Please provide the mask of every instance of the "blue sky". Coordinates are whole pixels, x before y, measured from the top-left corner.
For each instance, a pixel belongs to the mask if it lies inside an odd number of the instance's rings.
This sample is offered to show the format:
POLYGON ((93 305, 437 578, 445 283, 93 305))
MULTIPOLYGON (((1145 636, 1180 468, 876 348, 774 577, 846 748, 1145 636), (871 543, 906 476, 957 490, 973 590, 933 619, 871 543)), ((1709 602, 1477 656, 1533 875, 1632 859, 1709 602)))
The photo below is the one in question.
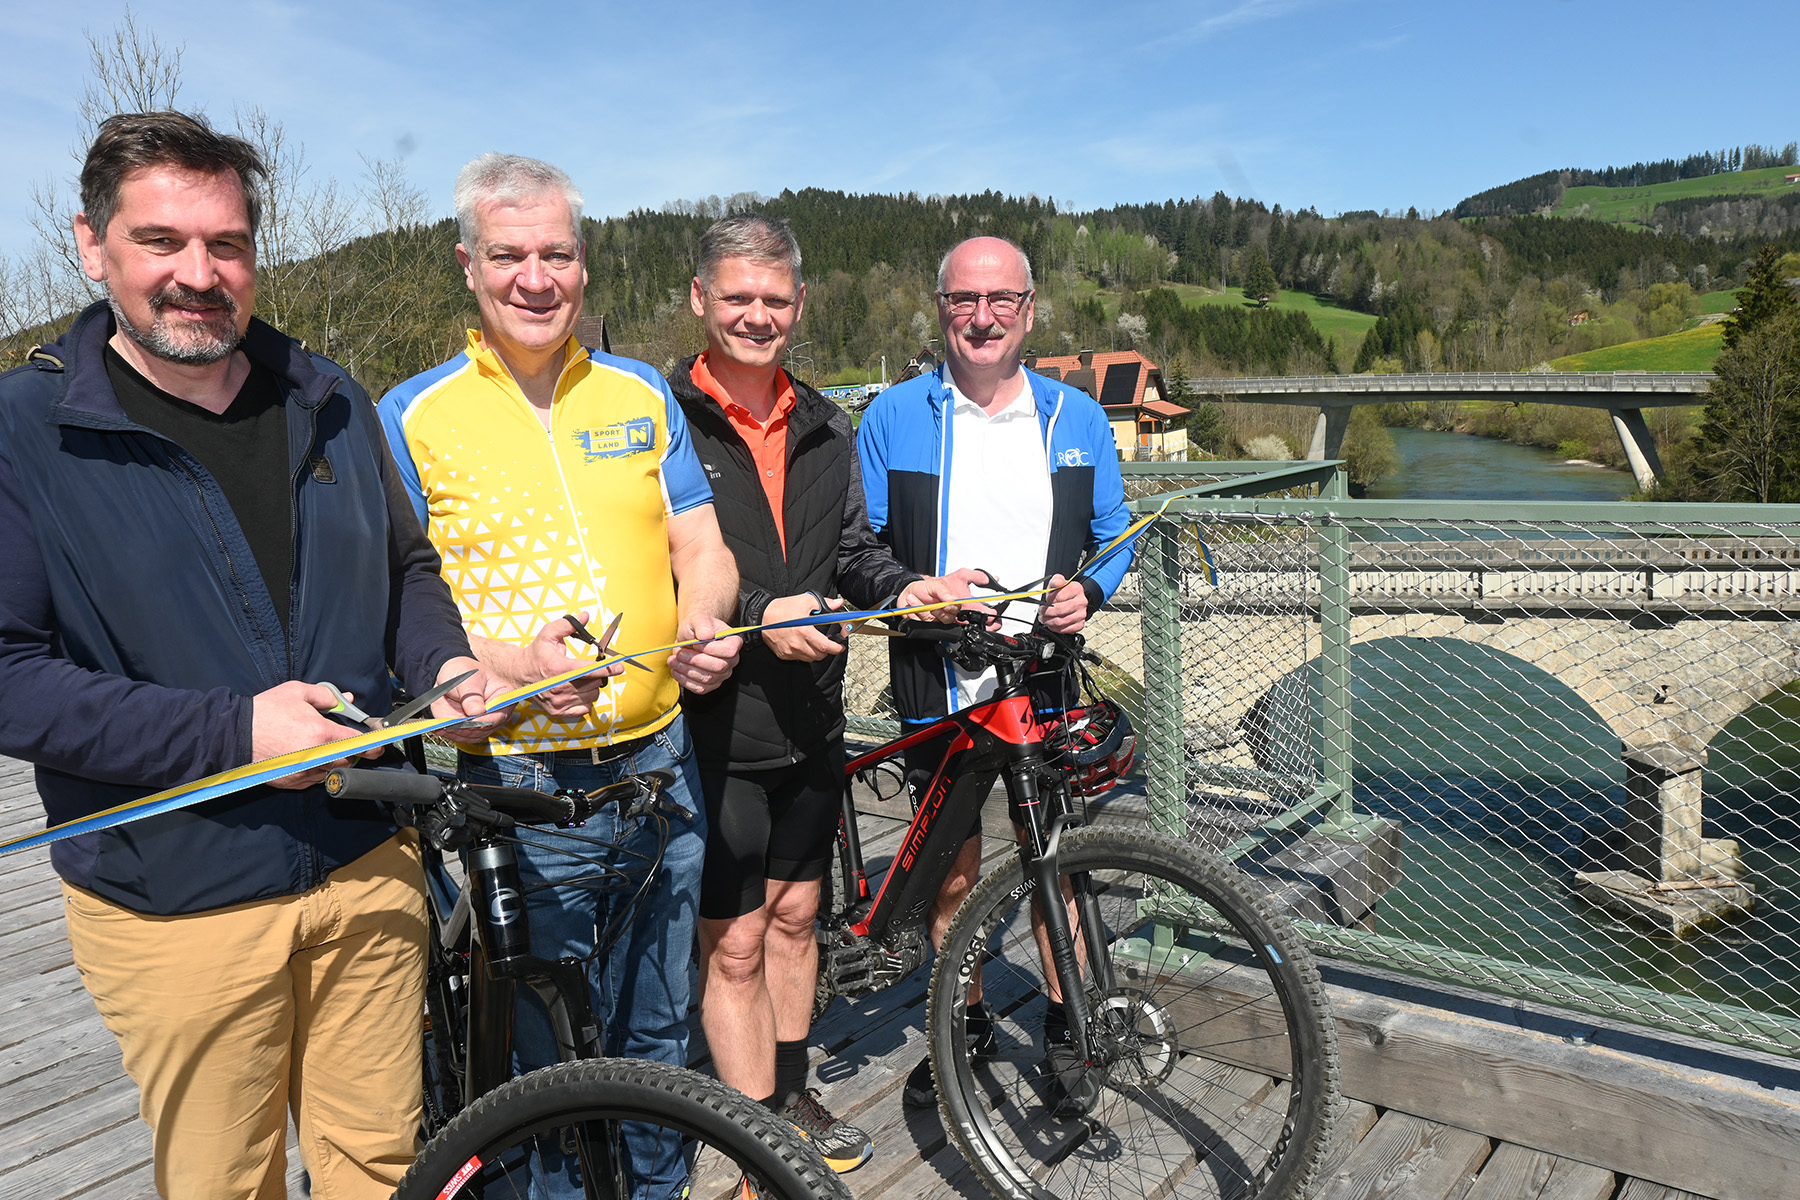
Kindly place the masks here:
MULTIPOLYGON (((1226 192, 1329 214, 1351 208, 1445 210, 1470 193, 1551 167, 1613 165, 1731 145, 1800 139, 1790 60, 1800 29, 1800 4, 1770 0, 1710 9, 1688 2, 1385 0, 1213 0, 1029 4, 545 3, 240 0, 228 6, 141 0, 133 6, 141 27, 185 51, 181 102, 229 125, 234 106, 261 105, 304 147, 314 176, 354 184, 364 156, 403 159, 436 213, 449 214, 451 181, 462 162, 491 148, 545 157, 569 170, 600 217, 682 198, 816 186, 863 192, 995 190, 1052 196, 1065 208, 1226 192)), ((50 10, 13 0, 0 9, 8 65, 0 87, 10 166, 0 184, 0 253, 29 248, 30 185, 69 174, 87 62, 84 32, 107 33, 124 5, 67 0, 50 10)))

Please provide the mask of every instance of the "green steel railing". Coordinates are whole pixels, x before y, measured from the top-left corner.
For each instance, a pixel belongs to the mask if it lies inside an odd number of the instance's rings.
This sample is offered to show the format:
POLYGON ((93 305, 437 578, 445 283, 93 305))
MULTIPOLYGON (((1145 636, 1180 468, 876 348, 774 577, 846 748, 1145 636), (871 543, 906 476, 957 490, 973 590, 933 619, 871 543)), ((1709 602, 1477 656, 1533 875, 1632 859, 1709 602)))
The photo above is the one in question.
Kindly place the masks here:
MULTIPOLYGON (((1611 538, 1625 546, 1639 538, 1681 539, 1745 535, 1745 529, 1776 528, 1800 546, 1800 506, 1695 504, 1350 500, 1341 473, 1314 464, 1130 464, 1127 481, 1176 483, 1197 475, 1207 481, 1175 494, 1141 494, 1131 505, 1140 514, 1167 505, 1143 538, 1135 567, 1140 601, 1145 698, 1140 735, 1152 821, 1159 828, 1187 833, 1189 790, 1194 784, 1258 788, 1295 799, 1278 816, 1227 846, 1228 857, 1242 856, 1277 833, 1308 821, 1328 825, 1353 819, 1354 733, 1351 716, 1353 553, 1356 543, 1390 536, 1412 523, 1428 523, 1446 538, 1478 539, 1527 527, 1529 537, 1611 538), (1184 665, 1196 659, 1183 651, 1184 603, 1192 629, 1195 600, 1184 600, 1184 571, 1191 581, 1195 562, 1183 560, 1184 549, 1202 545, 1198 525, 1225 517, 1305 528, 1316 575, 1306 600, 1319 626, 1316 683, 1310 698, 1317 721, 1319 778, 1310 781, 1188 760, 1184 665), (1301 497, 1269 495, 1304 483, 1318 489, 1301 497)), ((1320 953, 1613 1018, 1800 1058, 1800 1021, 1794 1013, 1770 1011, 1482 954, 1474 949, 1300 921, 1302 932, 1320 953)))

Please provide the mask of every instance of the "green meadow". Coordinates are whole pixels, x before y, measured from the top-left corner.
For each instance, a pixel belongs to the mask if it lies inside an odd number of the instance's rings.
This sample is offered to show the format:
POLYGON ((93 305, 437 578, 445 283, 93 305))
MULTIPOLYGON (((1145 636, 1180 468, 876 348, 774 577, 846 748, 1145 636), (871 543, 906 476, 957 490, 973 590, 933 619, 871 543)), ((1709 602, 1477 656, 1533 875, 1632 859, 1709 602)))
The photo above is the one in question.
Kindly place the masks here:
MULTIPOLYGON (((1365 333, 1374 326, 1377 318, 1373 315, 1342 308, 1309 293, 1283 290, 1269 308, 1304 313, 1323 337, 1336 342, 1341 356, 1346 351, 1353 355, 1365 333)), ((1216 305, 1254 307, 1237 288, 1222 292, 1190 284, 1168 284, 1189 306, 1216 305)))
POLYGON ((1731 313, 1737 306, 1736 291, 1731 290, 1702 293, 1694 298, 1700 314, 1731 313))
POLYGON ((1800 168, 1783 166, 1705 176, 1634 188, 1588 186, 1568 187, 1551 216, 1582 217, 1611 223, 1642 224, 1648 221, 1656 206, 1666 201, 1700 196, 1776 195, 1800 185, 1786 183, 1784 177, 1800 168))
POLYGON ((1723 324, 1715 323, 1659 337, 1622 343, 1596 350, 1553 360, 1549 365, 1559 371, 1708 371, 1722 348, 1723 324))

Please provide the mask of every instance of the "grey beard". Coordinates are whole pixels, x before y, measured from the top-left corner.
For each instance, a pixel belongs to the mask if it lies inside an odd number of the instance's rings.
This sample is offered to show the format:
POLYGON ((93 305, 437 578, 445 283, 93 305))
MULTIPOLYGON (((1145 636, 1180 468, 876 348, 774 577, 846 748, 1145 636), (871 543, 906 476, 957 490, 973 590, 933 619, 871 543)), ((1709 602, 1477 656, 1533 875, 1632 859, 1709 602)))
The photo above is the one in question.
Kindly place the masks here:
POLYGON ((235 315, 237 305, 224 293, 194 293, 189 289, 183 289, 186 295, 164 292, 151 299, 153 320, 149 330, 139 329, 127 317, 108 283, 106 287, 108 303, 118 327, 152 356, 177 364, 197 366, 212 365, 228 357, 243 340, 234 322, 222 336, 209 329, 196 329, 191 332, 196 336, 185 342, 177 339, 160 316, 160 310, 174 299, 206 298, 223 305, 228 317, 235 315))

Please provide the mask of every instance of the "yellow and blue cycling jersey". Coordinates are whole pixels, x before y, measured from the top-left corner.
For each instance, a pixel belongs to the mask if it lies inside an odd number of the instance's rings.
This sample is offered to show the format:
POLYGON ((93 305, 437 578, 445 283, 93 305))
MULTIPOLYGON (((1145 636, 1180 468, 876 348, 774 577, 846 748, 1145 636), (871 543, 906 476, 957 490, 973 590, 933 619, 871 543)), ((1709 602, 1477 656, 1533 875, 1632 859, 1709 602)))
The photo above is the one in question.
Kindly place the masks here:
MULTIPOLYGON (((685 417, 661 376, 645 364, 589 350, 570 338, 547 429, 503 363, 471 330, 466 352, 397 386, 381 400, 378 411, 415 510, 443 561, 443 572, 472 634, 520 646, 530 641, 547 620, 588 609, 596 631, 623 612, 615 647, 628 650, 674 641, 678 613, 668 550, 668 518, 713 500, 689 438, 685 417)), ((629 670, 611 679, 588 717, 563 721, 525 705, 477 751, 500 754, 589 748, 643 736, 667 725, 678 712, 679 690, 661 657, 642 660, 653 672, 629 670)))

